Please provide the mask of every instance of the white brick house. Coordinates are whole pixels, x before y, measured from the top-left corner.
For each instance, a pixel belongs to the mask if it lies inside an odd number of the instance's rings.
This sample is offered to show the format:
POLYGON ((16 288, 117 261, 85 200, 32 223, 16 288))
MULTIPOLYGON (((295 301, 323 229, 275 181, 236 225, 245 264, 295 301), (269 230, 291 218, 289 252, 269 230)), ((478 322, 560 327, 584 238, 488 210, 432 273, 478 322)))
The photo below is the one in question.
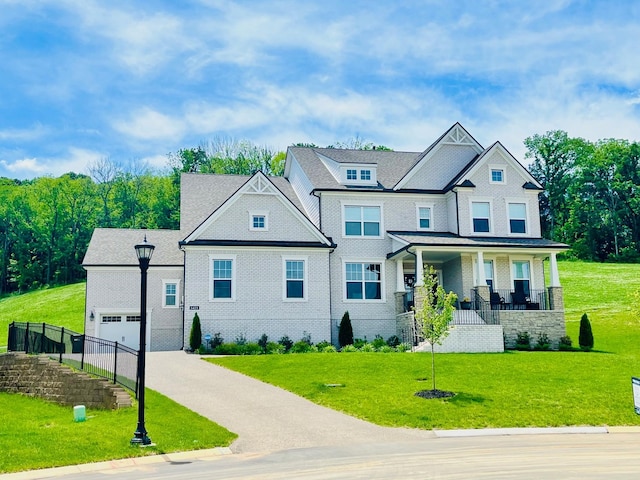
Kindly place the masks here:
POLYGON ((128 313, 138 309, 139 273, 133 247, 145 235, 157 247, 149 271, 149 347, 153 350, 186 348, 193 315, 198 311, 204 335, 219 333, 229 342, 242 335, 253 341, 265 333, 274 341, 286 334, 296 341, 308 332, 314 341, 337 339, 337 326, 345 311, 349 311, 356 337, 407 335, 414 285, 420 285, 424 266, 433 264, 444 287, 473 302, 456 313, 456 332, 445 351, 495 351, 512 345, 518 331, 549 334, 555 344, 564 333, 564 312, 555 256, 567 246, 540 238, 538 197, 541 187, 498 141, 484 150, 460 124, 454 125, 422 153, 289 147, 283 177, 267 177, 259 172, 251 176, 184 174, 181 180, 181 231, 96 229, 84 261, 87 275, 86 333, 136 344, 138 339, 126 330, 128 313), (549 259, 549 284, 545 283, 543 260, 549 259))

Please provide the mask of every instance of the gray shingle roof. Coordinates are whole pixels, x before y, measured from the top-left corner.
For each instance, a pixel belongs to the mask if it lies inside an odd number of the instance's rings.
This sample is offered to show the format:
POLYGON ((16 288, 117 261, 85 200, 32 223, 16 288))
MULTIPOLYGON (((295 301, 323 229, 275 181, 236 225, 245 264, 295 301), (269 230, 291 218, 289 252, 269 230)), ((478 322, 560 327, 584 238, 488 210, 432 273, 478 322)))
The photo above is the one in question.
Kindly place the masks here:
POLYGON ((340 189, 349 190, 350 188, 339 183, 324 166, 318 155, 323 155, 339 163, 368 163, 377 165, 377 179, 382 188, 391 189, 414 164, 420 153, 416 152, 400 152, 376 150, 354 150, 321 148, 289 147, 290 152, 297 160, 313 184, 315 189, 340 189))
POLYGON ((570 248, 567 244, 541 238, 487 237, 463 237, 450 233, 424 232, 394 231, 387 232, 410 244, 421 246, 446 246, 469 247, 497 247, 504 248, 506 247, 545 248, 552 250, 562 250, 570 248))
POLYGON ((148 242, 156 246, 150 263, 151 267, 156 266, 183 265, 183 254, 178 245, 180 238, 180 231, 174 230, 128 229, 106 228, 95 228, 89 246, 83 261, 83 266, 123 266, 128 265, 135 266, 139 265, 134 248, 136 244, 141 243, 146 235, 148 242))

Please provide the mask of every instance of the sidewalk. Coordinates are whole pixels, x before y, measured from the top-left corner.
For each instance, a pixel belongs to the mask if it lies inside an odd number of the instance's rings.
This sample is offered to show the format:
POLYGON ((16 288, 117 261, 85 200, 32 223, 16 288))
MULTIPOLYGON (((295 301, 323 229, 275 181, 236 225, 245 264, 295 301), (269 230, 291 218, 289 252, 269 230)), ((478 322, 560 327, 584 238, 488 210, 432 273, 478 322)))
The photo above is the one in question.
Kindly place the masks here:
POLYGON ((194 411, 238 434, 239 438, 230 447, 234 453, 270 452, 284 449, 349 445, 367 443, 390 443, 437 437, 433 432, 414 429, 380 427, 321 406, 278 388, 202 360, 199 356, 179 352, 147 352, 146 373, 146 385, 194 411))

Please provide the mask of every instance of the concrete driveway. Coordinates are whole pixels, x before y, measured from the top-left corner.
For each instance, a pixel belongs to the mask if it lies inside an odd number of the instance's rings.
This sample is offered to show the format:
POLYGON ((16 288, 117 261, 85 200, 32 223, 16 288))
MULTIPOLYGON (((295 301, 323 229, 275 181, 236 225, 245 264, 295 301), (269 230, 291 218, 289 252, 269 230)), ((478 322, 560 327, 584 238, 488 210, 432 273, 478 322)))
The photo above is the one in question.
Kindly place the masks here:
POLYGON ((179 352, 151 352, 147 354, 146 371, 146 385, 194 411, 238 434, 239 438, 230 446, 233 453, 268 452, 297 448, 351 445, 367 443, 391 443, 436 437, 433 432, 414 429, 380 427, 321 406, 276 387, 212 364, 203 360, 199 356, 179 352))

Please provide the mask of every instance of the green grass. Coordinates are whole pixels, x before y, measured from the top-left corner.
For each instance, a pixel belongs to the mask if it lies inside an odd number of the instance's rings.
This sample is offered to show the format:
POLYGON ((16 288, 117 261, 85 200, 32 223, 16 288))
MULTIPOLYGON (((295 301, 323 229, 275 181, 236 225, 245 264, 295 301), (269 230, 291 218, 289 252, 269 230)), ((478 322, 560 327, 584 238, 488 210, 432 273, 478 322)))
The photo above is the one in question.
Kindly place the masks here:
POLYGON ((436 359, 437 388, 456 392, 457 396, 447 400, 425 400, 413 395, 419 390, 431 388, 429 354, 343 354, 283 355, 215 358, 210 361, 277 385, 318 403, 379 424, 429 429, 585 425, 639 425, 640 419, 634 412, 630 377, 640 374, 640 323, 632 311, 632 294, 640 285, 640 265, 621 265, 578 262, 559 262, 566 306, 567 332, 577 345, 580 315, 588 312, 593 328, 596 352, 507 352, 503 354, 437 354, 436 359), (337 389, 325 384, 345 384, 337 389))
POLYGON ((47 402, 40 399, 14 394, 0 393, 0 411, 4 412, 0 433, 0 473, 84 463, 214 447, 229 445, 236 435, 154 391, 148 390, 146 398, 146 426, 150 437, 157 446, 144 448, 134 447, 129 444, 137 425, 137 408, 128 408, 117 410, 87 410, 87 421, 79 423, 73 422, 73 408, 47 402))
POLYGON ((0 346, 6 346, 8 337, 8 326, 12 321, 27 322, 48 323, 52 325, 61 326, 79 333, 84 333, 85 282, 65 286, 39 290, 20 295, 13 295, 0 298, 0 346))

